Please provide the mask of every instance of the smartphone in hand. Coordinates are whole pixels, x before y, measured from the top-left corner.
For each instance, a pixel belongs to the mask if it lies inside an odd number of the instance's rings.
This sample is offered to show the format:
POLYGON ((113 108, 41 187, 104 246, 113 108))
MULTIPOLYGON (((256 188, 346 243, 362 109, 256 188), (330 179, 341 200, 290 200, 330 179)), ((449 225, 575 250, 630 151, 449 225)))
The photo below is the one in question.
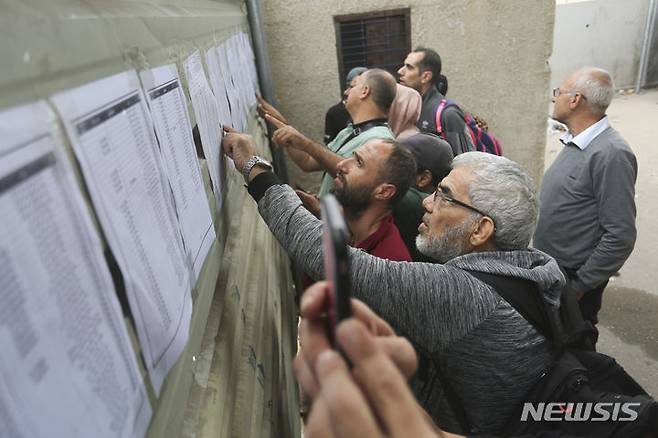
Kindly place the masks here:
POLYGON ((321 210, 323 222, 323 237, 324 257, 325 277, 328 283, 327 332, 328 337, 333 346, 335 342, 335 331, 337 324, 351 316, 351 294, 350 289, 348 239, 349 233, 338 202, 332 194, 327 194, 321 200, 321 210))

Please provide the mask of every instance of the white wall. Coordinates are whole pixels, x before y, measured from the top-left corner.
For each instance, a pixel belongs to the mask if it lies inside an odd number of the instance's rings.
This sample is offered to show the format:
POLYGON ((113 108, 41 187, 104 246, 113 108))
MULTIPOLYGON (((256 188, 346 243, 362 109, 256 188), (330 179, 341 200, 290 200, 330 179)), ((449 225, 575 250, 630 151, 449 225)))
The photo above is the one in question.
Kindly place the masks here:
POLYGON ((600 67, 610 71, 618 88, 632 87, 636 84, 641 50, 649 4, 649 0, 558 0, 556 6, 553 51, 550 61, 552 71, 551 87, 557 87, 568 74, 580 67, 588 65, 600 67))
POLYGON ((653 33, 649 49, 649 55, 646 80, 644 85, 647 87, 653 87, 658 86, 658 4, 655 5, 656 13, 654 14, 653 33))

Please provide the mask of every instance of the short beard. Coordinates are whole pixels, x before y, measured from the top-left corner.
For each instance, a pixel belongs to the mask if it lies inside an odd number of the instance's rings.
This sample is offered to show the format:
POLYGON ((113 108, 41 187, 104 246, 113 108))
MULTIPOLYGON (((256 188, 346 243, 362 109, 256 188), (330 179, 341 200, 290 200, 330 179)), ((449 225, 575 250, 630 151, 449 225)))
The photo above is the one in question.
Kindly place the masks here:
POLYGON ((368 208, 371 202, 372 187, 364 187, 350 188, 344 178, 342 180, 342 188, 333 187, 330 192, 334 194, 336 198, 343 208, 346 218, 353 220, 359 219, 368 208))
POLYGON ((443 264, 456 257, 463 255, 467 253, 467 234, 477 218, 473 219, 458 225, 456 225, 448 229, 440 236, 430 236, 419 234, 416 238, 416 245, 419 252, 426 256, 431 258, 439 263, 443 264))

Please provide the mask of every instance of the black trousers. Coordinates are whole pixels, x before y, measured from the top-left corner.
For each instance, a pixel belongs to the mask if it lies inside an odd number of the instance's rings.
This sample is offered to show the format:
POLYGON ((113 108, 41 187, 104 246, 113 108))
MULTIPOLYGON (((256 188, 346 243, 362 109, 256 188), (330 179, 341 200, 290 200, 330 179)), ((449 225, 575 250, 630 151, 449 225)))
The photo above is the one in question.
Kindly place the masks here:
MULTIPOLYGON (((607 279, 605 282, 596 287, 585 292, 584 294, 578 302, 582 316, 585 320, 590 321, 596 332, 595 338, 591 340, 596 344, 598 337, 598 331, 595 326, 598 322, 598 312, 600 311, 602 304, 602 295, 608 283, 607 279)), ((575 269, 561 267, 568 278, 573 280, 577 278, 576 271, 575 269)))
POLYGON ((586 292, 581 298, 578 303, 583 317, 594 325, 598 324, 598 313, 602 305, 602 295, 604 290, 608 283, 606 280, 604 283, 586 292))

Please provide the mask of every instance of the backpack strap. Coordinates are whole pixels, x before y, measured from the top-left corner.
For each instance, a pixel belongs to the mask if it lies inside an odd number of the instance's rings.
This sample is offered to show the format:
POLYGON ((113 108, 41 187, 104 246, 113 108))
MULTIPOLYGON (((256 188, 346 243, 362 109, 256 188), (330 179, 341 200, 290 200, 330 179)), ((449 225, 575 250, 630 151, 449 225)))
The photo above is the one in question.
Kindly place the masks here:
POLYGON ((441 120, 441 116, 443 111, 447 105, 448 102, 447 99, 442 99, 438 105, 435 117, 436 130, 439 135, 440 135, 442 139, 444 137, 443 132, 443 130, 441 120))
POLYGON ((456 107, 459 109, 457 102, 451 99, 444 98, 440 102, 437 109, 435 116, 435 122, 437 130, 438 135, 443 139, 444 139, 443 125, 441 121, 443 112, 446 108, 452 107, 456 107))

